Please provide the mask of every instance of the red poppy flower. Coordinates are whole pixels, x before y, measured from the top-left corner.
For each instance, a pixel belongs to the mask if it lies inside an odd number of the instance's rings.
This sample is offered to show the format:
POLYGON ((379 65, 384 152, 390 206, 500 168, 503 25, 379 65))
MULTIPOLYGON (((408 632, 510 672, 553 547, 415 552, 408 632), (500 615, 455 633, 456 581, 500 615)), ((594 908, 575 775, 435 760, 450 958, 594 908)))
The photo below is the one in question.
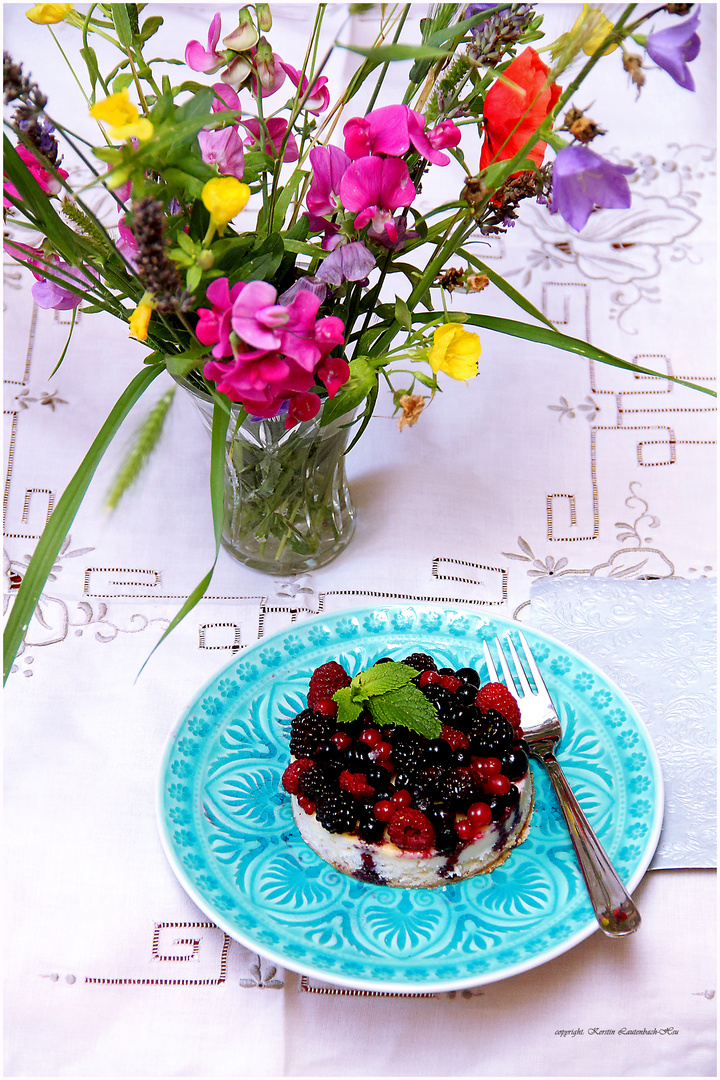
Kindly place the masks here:
MULTIPOLYGON (((484 105, 484 121, 486 136, 481 152, 480 169, 486 168, 490 163, 510 159, 518 152, 551 111, 562 92, 557 83, 546 86, 549 69, 534 49, 528 47, 503 71, 503 78, 496 81, 486 95, 484 105), (515 85, 511 86, 503 80, 508 80, 515 85)), ((539 168, 542 164, 546 143, 541 141, 536 143, 527 155, 539 168)))

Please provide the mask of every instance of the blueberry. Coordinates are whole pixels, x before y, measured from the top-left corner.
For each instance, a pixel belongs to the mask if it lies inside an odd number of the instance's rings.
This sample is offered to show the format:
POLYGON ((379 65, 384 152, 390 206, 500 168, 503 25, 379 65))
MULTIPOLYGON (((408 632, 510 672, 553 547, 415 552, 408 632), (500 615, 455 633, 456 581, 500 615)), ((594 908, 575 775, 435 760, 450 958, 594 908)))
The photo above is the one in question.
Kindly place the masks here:
POLYGON ((469 748, 460 747, 453 752, 454 765, 463 767, 470 765, 472 756, 469 748))
POLYGON ((344 751, 343 758, 346 767, 351 771, 364 771, 368 764, 369 747, 361 743, 353 743, 344 751))
POLYGON ((465 683, 475 686, 476 690, 480 687, 480 676, 478 672, 471 668, 466 667, 457 670, 455 673, 457 678, 461 679, 465 683))
POLYGON ((429 740, 425 749, 425 760, 428 765, 450 765, 452 761, 452 750, 449 743, 443 738, 429 740))
POLYGON ((515 745, 502 756, 502 772, 512 781, 521 779, 526 774, 528 767, 528 760, 524 751, 515 745))
POLYGON ((438 852, 442 854, 449 854, 456 850, 459 843, 459 838, 457 832, 451 827, 436 833, 435 846, 438 852))
POLYGON ((458 704, 467 705, 474 705, 477 694, 477 689, 472 685, 468 683, 465 683, 455 691, 455 699, 458 704))
POLYGON ((358 836, 366 842, 371 843, 379 842, 383 836, 385 827, 385 823, 373 817, 361 822, 358 828, 358 836))

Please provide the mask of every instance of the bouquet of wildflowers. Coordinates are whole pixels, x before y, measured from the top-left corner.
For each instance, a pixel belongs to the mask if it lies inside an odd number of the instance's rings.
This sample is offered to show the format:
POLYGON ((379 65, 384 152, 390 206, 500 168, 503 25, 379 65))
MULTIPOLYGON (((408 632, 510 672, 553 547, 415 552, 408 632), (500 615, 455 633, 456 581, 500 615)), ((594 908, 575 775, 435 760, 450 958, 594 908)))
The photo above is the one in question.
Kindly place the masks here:
MULTIPOLYGON (((209 13, 207 40, 188 42, 183 59, 146 60, 148 43, 162 32, 162 16, 143 17, 143 3, 93 4, 84 12, 63 4, 36 4, 26 15, 39 27, 63 21, 78 29, 76 78, 82 61, 89 114, 99 123, 94 145, 68 128, 22 59, 4 54, 4 208, 14 232, 5 249, 34 275, 33 297, 39 307, 109 313, 127 324, 129 336, 145 348, 137 374, 117 402, 48 523, 18 594, 6 632, 5 671, 7 675, 44 583, 98 463, 122 421, 159 374, 165 371, 205 401, 211 432, 211 494, 218 546, 223 533, 223 472, 242 426, 253 425, 284 447, 256 502, 245 492, 241 527, 266 541, 275 534, 281 548, 310 542, 293 524, 286 499, 302 444, 306 474, 322 470, 321 458, 307 453, 307 433, 340 424, 357 439, 367 427, 382 382, 390 387, 401 427, 413 425, 440 387, 440 374, 464 381, 477 375, 481 329, 528 339, 621 367, 656 374, 559 332, 535 307, 472 252, 475 239, 507 231, 524 199, 537 200, 580 232, 595 209, 630 206, 629 167, 615 164, 591 148, 603 128, 575 105, 576 92, 599 61, 624 71, 640 93, 649 59, 686 91, 695 89, 690 64, 700 48, 698 7, 671 3, 640 14, 631 3, 614 23, 585 3, 574 24, 555 41, 544 42, 542 11, 529 4, 441 4, 427 9, 416 41, 405 41, 410 4, 379 6, 377 40, 367 48, 343 44, 342 35, 321 49, 327 5, 308 6, 308 39, 291 58, 274 52, 271 7, 263 2, 244 6, 231 28, 209 13), (490 287, 502 291, 526 317, 516 320, 448 309, 447 298, 455 289, 468 294, 490 287), (414 205, 426 171, 445 169, 455 158, 465 177, 444 203, 423 214, 414 205), (332 87, 324 71, 335 48, 353 49, 362 59, 348 86, 332 87), (381 89, 390 63, 409 66, 403 99, 386 103, 381 89), (88 204, 85 191, 99 186, 116 205, 116 226, 108 229, 88 204), (87 186, 73 191, 62 156, 71 151, 87 168, 87 186), (93 45, 96 35, 115 44, 119 62, 103 72, 93 45), (355 109, 361 87, 368 104, 355 109), (181 70, 174 82, 164 70, 181 70)), ((156 441, 173 394, 170 390, 149 414, 110 497, 115 504, 156 441)), ((181 618, 208 588, 211 569, 176 618, 181 618)))

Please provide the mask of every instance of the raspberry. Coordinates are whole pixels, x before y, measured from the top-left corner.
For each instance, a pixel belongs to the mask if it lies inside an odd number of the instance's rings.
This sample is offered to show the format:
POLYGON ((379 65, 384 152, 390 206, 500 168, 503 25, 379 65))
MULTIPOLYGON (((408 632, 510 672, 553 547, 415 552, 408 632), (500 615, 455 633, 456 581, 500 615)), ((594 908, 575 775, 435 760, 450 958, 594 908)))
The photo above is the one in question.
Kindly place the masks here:
POLYGON ((441 731, 441 738, 447 741, 453 751, 461 748, 464 749, 469 749, 469 741, 467 735, 443 723, 441 731))
POLYGON ((298 795, 300 790, 300 780, 304 772, 308 769, 314 766, 313 760, 308 758, 301 758, 292 762, 285 770, 282 777, 282 782, 283 786, 288 793, 292 795, 298 795))
POLYGON ((476 706, 484 712, 492 709, 499 713, 515 727, 519 726, 521 717, 519 708, 516 700, 504 684, 495 682, 487 684, 480 689, 475 699, 476 706))
POLYGON ((334 693, 339 689, 350 685, 352 680, 339 663, 331 661, 315 669, 310 679, 307 699, 308 707, 312 709, 319 702, 323 700, 332 700, 334 693))
POLYGON ((369 784, 365 775, 361 773, 354 773, 344 769, 339 776, 339 787, 358 798, 375 795, 375 788, 369 784))
POLYGON ((391 841, 402 850, 413 851, 420 851, 433 847, 435 840, 435 831, 431 822, 427 816, 420 811, 409 808, 403 808, 397 810, 388 824, 388 831, 391 841))

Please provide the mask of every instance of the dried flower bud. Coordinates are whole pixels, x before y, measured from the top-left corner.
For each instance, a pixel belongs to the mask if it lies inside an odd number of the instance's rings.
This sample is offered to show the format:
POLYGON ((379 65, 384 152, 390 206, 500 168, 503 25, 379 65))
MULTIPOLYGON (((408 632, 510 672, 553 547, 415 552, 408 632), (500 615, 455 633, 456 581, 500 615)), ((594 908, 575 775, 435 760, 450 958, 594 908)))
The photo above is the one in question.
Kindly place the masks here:
POLYGON ((456 288, 462 285, 464 281, 464 271, 456 268, 449 268, 439 274, 435 279, 435 283, 446 290, 451 293, 456 288))
POLYGON ((398 424, 398 428, 401 432, 405 426, 413 426, 417 421, 426 404, 425 397, 418 395, 412 395, 404 394, 399 398, 398 403, 402 409, 402 415, 398 424))
POLYGON ((642 58, 636 55, 625 53, 623 56, 623 68, 629 73, 632 83, 638 87, 638 95, 645 82, 645 76, 642 67, 642 58))
POLYGON ((578 142, 585 143, 592 141, 595 137, 606 133, 604 129, 601 129, 597 123, 590 118, 584 116, 575 120, 569 128, 570 132, 578 142))
POLYGON ((689 14, 694 5, 690 3, 669 3, 665 5, 665 10, 670 14, 674 14, 679 16, 683 16, 689 14))
POLYGON ((488 276, 484 274, 472 274, 467 277, 465 283, 466 287, 469 292, 479 292, 486 288, 490 284, 490 280, 488 276))
POLYGON ((473 210, 476 210, 487 194, 487 190, 480 179, 470 178, 466 183, 461 193, 460 198, 469 203, 473 210))

